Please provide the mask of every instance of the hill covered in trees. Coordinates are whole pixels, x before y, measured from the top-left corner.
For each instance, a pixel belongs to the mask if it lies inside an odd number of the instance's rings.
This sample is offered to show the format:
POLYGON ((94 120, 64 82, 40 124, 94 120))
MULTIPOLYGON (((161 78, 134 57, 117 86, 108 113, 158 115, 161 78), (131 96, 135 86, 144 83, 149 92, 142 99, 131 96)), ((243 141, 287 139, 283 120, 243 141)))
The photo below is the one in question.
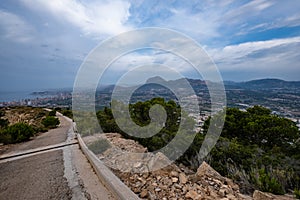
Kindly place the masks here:
MULTIPOLYGON (((259 106, 254 106, 244 111, 234 108, 226 108, 227 113, 223 130, 219 139, 216 145, 204 160, 198 160, 198 154, 205 137, 210 120, 207 120, 204 125, 204 133, 197 133, 188 149, 176 162, 182 163, 195 169, 204 161, 208 163, 219 172, 223 175, 231 178, 240 185, 242 192, 247 193, 251 193, 256 189, 277 194, 283 194, 292 190, 298 190, 300 186, 300 146, 299 131, 295 123, 287 119, 272 114, 269 109, 259 106)), ((186 137, 190 137, 192 133, 190 131, 178 132, 179 125, 178 120, 184 118, 185 124, 189 126, 195 122, 183 113, 182 117, 180 105, 179 107, 174 101, 166 101, 161 98, 156 98, 149 101, 142 102, 138 102, 129 106, 130 114, 133 121, 140 126, 144 126, 150 123, 149 110, 153 105, 158 104, 164 107, 167 113, 167 119, 163 127, 159 133, 150 137, 142 138, 130 136, 119 128, 113 116, 111 109, 107 107, 103 110, 97 112, 97 116, 103 132, 116 132, 120 133, 126 138, 134 139, 144 146, 150 151, 155 151, 160 149, 169 143, 178 133, 186 137)))

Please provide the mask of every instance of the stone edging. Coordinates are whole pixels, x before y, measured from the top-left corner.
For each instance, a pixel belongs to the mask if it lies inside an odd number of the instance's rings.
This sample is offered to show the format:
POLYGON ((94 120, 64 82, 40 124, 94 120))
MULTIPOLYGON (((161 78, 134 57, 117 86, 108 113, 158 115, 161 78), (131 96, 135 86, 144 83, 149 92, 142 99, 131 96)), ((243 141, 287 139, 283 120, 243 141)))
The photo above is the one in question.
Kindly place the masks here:
POLYGON ((82 151, 90 162, 98 177, 101 181, 114 195, 117 199, 124 200, 140 200, 140 198, 132 191, 115 175, 114 175, 112 171, 103 164, 103 162, 98 159, 96 155, 89 150, 83 141, 80 135, 81 134, 77 134, 77 138, 79 143, 79 145, 82 151))

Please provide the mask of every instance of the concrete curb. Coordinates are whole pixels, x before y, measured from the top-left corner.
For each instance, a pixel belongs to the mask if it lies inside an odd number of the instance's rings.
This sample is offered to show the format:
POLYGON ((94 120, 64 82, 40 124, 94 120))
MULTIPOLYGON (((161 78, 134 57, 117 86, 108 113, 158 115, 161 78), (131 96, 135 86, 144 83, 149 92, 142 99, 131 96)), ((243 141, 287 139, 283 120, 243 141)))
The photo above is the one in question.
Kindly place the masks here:
POLYGON ((77 137, 79 144, 80 147, 82 151, 85 155, 91 164, 100 180, 114 195, 117 199, 124 200, 140 200, 140 198, 133 192, 117 177, 111 172, 111 170, 106 167, 101 160, 98 159, 95 154, 90 151, 85 144, 82 139, 80 135, 78 133, 77 137))

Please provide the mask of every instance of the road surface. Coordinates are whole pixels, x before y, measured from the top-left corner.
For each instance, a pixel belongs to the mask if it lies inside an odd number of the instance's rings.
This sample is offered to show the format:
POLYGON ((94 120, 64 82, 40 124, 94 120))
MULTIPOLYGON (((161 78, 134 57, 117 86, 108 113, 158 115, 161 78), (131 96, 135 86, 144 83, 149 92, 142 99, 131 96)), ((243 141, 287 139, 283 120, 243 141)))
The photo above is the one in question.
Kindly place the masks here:
POLYGON ((22 156, 13 157, 0 160, 0 200, 37 199, 37 200, 50 199, 115 199, 113 196, 101 183, 83 154, 80 150, 78 144, 62 146, 45 150, 44 149, 57 144, 68 143, 74 140, 75 135, 73 131, 73 123, 68 119, 59 115, 60 123, 59 127, 42 134, 31 141, 20 144, 9 146, 1 156, 7 156, 27 152, 38 149, 42 151, 27 154, 22 156))

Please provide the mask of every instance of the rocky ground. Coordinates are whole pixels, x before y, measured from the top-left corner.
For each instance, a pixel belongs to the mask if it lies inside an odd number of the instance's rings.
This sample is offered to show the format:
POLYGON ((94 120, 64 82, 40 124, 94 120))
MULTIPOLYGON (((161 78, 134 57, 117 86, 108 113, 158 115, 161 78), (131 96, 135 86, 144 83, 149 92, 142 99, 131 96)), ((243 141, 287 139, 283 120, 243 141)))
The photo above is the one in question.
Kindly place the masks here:
POLYGON ((86 137, 84 139, 88 146, 99 140, 107 140, 108 144, 105 149, 97 152, 97 156, 108 166, 114 171, 116 175, 142 199, 160 199, 164 200, 171 199, 191 199, 195 200, 199 199, 214 199, 231 200, 240 199, 238 200, 249 199, 261 200, 268 199, 294 199, 290 196, 277 196, 256 191, 254 192, 253 196, 248 196, 240 193, 239 186, 230 179, 222 176, 204 161, 195 173, 187 167, 182 165, 177 166, 176 164, 170 162, 167 157, 160 153, 155 154, 147 152, 147 149, 140 145, 135 141, 122 138, 119 134, 113 133, 107 134, 98 134, 86 137))

